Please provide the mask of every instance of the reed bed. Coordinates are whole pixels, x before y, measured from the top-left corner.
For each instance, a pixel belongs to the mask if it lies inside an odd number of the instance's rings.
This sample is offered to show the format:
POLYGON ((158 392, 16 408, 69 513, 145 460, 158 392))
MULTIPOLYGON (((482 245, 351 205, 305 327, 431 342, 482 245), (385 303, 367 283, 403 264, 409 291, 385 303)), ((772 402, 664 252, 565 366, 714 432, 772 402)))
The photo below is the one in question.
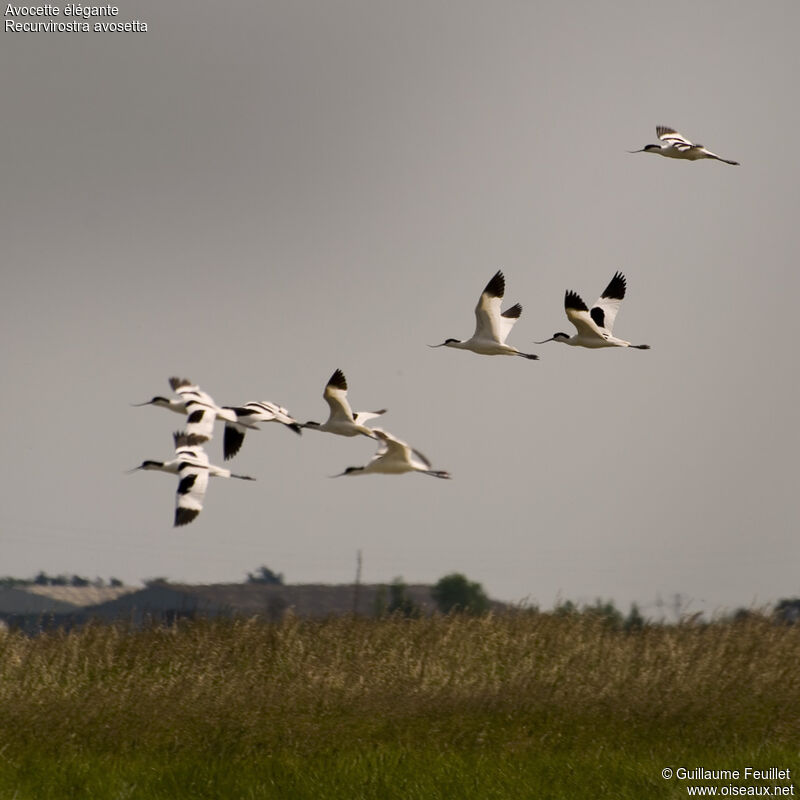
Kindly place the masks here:
POLYGON ((195 621, 141 630, 101 625, 31 637, 11 632, 0 637, 0 797, 170 797, 570 797, 677 797, 677 786, 660 778, 661 766, 705 758, 717 769, 745 758, 797 762, 800 737, 800 631, 756 617, 743 622, 657 626, 626 632, 588 615, 559 616, 524 611, 496 616, 368 619, 288 620, 277 625, 253 620, 195 621))

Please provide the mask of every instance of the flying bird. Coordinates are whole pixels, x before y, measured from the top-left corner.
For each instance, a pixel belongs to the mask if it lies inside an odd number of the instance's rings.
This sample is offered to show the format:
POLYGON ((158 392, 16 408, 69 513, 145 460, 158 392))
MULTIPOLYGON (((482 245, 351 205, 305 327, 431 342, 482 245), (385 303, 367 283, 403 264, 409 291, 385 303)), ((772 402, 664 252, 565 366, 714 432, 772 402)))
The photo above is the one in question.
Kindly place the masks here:
POLYGON ((369 412, 353 412, 349 404, 347 397, 348 384, 344 374, 340 369, 336 369, 325 386, 323 397, 330 408, 328 420, 322 424, 312 421, 305 422, 301 427, 346 436, 366 435, 371 438, 375 438, 372 430, 363 423, 385 413, 386 409, 369 412))
POLYGON ((172 377, 168 380, 171 387, 176 394, 177 398, 168 398, 161 396, 156 396, 144 403, 133 404, 137 406, 152 405, 168 409, 176 413, 187 415, 186 433, 191 436, 200 437, 200 441, 207 441, 212 438, 215 418, 230 422, 237 422, 237 417, 233 410, 218 406, 210 395, 203 391, 188 379, 172 377))
POLYGON ((692 161, 703 159, 715 159, 731 165, 739 165, 739 162, 723 158, 713 153, 700 144, 695 144, 670 127, 664 126, 656 126, 656 132, 662 144, 647 144, 642 149, 628 152, 634 153, 643 152, 652 153, 667 157, 692 161))
POLYGON ((568 318, 577 330, 577 334, 571 337, 565 333, 557 332, 549 339, 536 344, 555 341, 570 345, 590 348, 613 347, 630 347, 643 350, 650 349, 649 345, 635 345, 612 335, 613 325, 626 290, 626 279, 622 273, 617 272, 590 311, 579 295, 569 289, 565 295, 565 310, 568 318))
POLYGON ((238 453, 242 445, 247 430, 259 430, 256 423, 263 422, 276 422, 281 423, 298 434, 302 434, 302 427, 295 419, 291 417, 286 409, 268 401, 250 402, 238 407, 222 407, 231 411, 236 415, 236 421, 228 421, 224 428, 223 451, 224 459, 228 460, 238 453))
POLYGON ((470 339, 463 341, 453 338, 446 339, 442 344, 428 346, 433 347, 446 346, 459 349, 468 350, 481 355, 515 355, 534 360, 539 359, 537 355, 524 353, 506 343, 506 339, 515 323, 522 313, 522 307, 518 302, 501 314, 501 303, 505 289, 505 279, 502 271, 498 271, 488 283, 482 293, 475 308, 476 325, 474 333, 470 339))
POLYGON ((146 460, 132 471, 140 470, 155 470, 179 475, 179 484, 177 490, 174 526, 183 526, 193 521, 199 514, 203 507, 203 502, 208 483, 209 477, 234 478, 251 481, 256 479, 249 476, 234 474, 230 470, 211 465, 202 445, 202 437, 177 431, 173 436, 175 448, 175 457, 168 461, 146 460))
POLYGON ((346 475, 359 475, 375 473, 382 474, 400 474, 408 472, 418 472, 435 477, 446 479, 452 478, 448 472, 441 470, 434 470, 428 459, 422 454, 391 434, 379 428, 375 428, 371 430, 379 441, 378 450, 371 460, 364 466, 348 467, 344 472, 332 477, 338 477, 346 475))

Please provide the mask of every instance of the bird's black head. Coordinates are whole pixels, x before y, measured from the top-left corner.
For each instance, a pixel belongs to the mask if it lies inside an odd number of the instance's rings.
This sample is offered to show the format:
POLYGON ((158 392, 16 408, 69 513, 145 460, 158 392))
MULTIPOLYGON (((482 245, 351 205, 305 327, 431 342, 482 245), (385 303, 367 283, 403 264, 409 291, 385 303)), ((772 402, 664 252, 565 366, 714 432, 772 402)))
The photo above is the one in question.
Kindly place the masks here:
POLYGON ((145 470, 150 469, 158 469, 162 467, 164 462, 160 461, 150 460, 146 460, 136 469, 141 469, 145 470))
POLYGON ((535 342, 535 344, 543 344, 552 341, 564 341, 570 338, 566 333, 560 332, 556 332, 558 333, 554 333, 552 337, 546 340, 539 342, 535 342))
POLYGON ((363 471, 364 467, 351 466, 346 468, 343 472, 330 476, 334 478, 339 477, 356 474, 363 471))
POLYGON ((647 152, 658 151, 662 150, 660 146, 656 144, 646 144, 642 149, 631 151, 627 151, 632 154, 643 152, 647 152))
POLYGON ((433 348, 445 346, 453 344, 461 343, 461 340, 453 338, 447 338, 443 343, 436 345, 428 345, 433 348))
POLYGON ((160 396, 153 396, 150 400, 140 403, 132 404, 133 406, 140 407, 146 405, 169 405, 169 401, 167 398, 160 396))

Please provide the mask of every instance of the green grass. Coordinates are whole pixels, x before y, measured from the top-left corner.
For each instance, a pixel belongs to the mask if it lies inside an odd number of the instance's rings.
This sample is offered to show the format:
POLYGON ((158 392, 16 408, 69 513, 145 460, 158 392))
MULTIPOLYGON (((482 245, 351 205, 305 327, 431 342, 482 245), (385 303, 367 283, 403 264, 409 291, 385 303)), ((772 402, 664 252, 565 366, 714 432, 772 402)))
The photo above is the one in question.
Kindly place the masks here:
POLYGON ((800 631, 757 618, 739 624, 653 626, 628 634, 591 617, 518 613, 501 616, 371 620, 289 621, 276 626, 256 621, 195 622, 140 631, 102 626, 29 638, 16 633, 0 637, 0 800, 64 800, 68 798, 279 798, 283 799, 434 798, 686 798, 686 783, 661 778, 662 767, 739 768, 746 766, 800 769, 800 631))

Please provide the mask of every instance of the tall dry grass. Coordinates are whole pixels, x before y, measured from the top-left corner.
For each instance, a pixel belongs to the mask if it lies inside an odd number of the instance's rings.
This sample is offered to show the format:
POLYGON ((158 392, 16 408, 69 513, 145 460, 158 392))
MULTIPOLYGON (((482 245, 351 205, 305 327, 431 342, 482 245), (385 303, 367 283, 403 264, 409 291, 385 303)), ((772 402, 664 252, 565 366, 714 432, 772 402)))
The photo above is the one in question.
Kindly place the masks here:
POLYGON ((240 754, 291 749, 303 753, 339 747, 345 742, 408 740, 453 743, 461 737, 474 741, 558 743, 606 734, 622 739, 652 735, 680 736, 686 744, 693 742, 796 742, 800 733, 800 631, 758 618, 737 624, 651 626, 628 634, 586 616, 564 617, 522 612, 500 616, 373 620, 335 619, 324 622, 292 620, 276 625, 256 621, 200 621, 133 632, 120 626, 93 626, 77 631, 29 637, 11 633, 0 638, 0 750, 10 754, 30 747, 62 753, 67 749, 122 753, 150 751, 240 754))

